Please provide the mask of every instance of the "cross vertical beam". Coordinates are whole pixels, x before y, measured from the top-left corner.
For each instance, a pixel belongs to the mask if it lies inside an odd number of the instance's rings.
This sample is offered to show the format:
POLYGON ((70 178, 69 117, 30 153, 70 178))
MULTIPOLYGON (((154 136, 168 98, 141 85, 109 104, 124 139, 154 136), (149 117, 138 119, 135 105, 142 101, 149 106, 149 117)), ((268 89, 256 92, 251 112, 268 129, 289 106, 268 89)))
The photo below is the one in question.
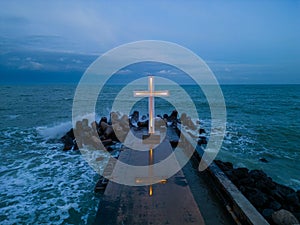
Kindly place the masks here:
POLYGON ((150 134, 154 134, 155 132, 155 103, 154 101, 155 97, 163 96, 167 96, 169 95, 169 91, 155 91, 154 88, 154 78, 153 76, 149 76, 148 79, 148 90, 146 91, 134 91, 134 97, 148 97, 149 99, 148 106, 149 116, 149 120, 148 133, 150 134))
POLYGON ((155 133, 154 122, 155 108, 154 103, 153 90, 154 92, 153 81, 153 77, 151 76, 150 75, 148 84, 149 96, 149 101, 148 105, 149 113, 149 132, 150 134, 154 134, 155 133))

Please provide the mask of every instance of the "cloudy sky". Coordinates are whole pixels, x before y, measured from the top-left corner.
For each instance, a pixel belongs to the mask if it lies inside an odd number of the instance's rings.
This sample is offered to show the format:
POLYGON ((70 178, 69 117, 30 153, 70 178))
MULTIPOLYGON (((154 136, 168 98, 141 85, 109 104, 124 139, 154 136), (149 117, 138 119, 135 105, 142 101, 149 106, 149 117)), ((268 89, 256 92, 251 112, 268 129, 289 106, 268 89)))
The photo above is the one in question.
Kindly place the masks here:
POLYGON ((300 83, 300 1, 162 1, 32 1, 11 1, 0 1, 0 75, 2 81, 20 80, 29 79, 44 81, 51 71, 53 77, 60 72, 66 76, 65 80, 70 79, 68 73, 78 72, 73 81, 77 80, 90 63, 106 51, 125 43, 142 40, 161 40, 174 42, 190 49, 204 59, 214 72, 220 83, 228 84, 245 83, 300 83))

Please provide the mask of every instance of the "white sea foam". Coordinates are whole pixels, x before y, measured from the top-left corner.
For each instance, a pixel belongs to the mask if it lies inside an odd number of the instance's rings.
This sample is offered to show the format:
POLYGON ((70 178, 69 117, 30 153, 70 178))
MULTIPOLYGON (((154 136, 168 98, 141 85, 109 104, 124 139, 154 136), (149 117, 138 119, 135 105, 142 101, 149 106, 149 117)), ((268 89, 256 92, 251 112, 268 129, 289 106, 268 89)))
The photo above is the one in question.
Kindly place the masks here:
POLYGON ((8 119, 13 120, 19 117, 21 115, 17 115, 13 114, 15 115, 7 115, 8 119))
MULTIPOLYGON (((6 152, 2 157, 14 158, 15 160, 1 165, 0 169, 2 180, 0 184, 1 192, 5 198, 3 198, 1 209, 1 214, 5 215, 1 224, 25 223, 28 224, 71 224, 75 212, 84 224, 92 220, 96 213, 96 209, 98 204, 98 197, 93 194, 93 188, 95 184, 97 175, 82 158, 79 152, 72 151, 68 152, 56 151, 48 151, 55 145, 59 146, 61 144, 52 144, 45 142, 37 142, 35 147, 29 143, 22 143, 24 146, 29 145, 39 150, 28 150, 6 152), (86 204, 86 199, 90 200, 86 204)), ((38 137, 31 136, 32 140, 38 137)), ((76 223, 81 223, 77 219, 76 223)))
POLYGON ((296 185, 300 186, 300 180, 291 178, 290 181, 293 183, 298 184, 296 185))
POLYGON ((64 132, 64 127, 71 126, 71 122, 53 126, 42 127, 36 128, 22 129, 15 127, 10 128, 4 133, 0 134, 0 144, 2 153, 0 159, 2 163, 0 167, 1 177, 0 187, 2 195, 0 210, 3 217, 1 217, 1 224, 80 224, 89 224, 93 221, 97 211, 99 196, 94 195, 93 190, 95 184, 98 176, 82 157, 79 151, 73 151, 65 152, 61 151, 63 145, 57 141, 51 142, 42 139, 58 136, 64 132))
POLYGON ((61 138, 67 131, 71 129, 72 125, 71 121, 69 122, 64 122, 56 125, 50 126, 37 127, 36 129, 41 136, 46 139, 52 139, 61 138))

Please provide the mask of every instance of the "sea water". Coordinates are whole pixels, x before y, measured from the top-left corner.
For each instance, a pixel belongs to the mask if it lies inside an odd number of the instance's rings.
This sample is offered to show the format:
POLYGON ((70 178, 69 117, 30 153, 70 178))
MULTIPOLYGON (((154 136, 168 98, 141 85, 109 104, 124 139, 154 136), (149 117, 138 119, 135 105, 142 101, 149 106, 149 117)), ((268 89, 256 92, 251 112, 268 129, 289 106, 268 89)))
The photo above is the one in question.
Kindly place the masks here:
MULTIPOLYGON (((44 85, 0 85, 0 177, 0 224, 92 224, 96 214, 101 195, 94 194, 93 189, 99 175, 95 173, 84 160, 79 151, 62 151, 63 145, 60 141, 60 137, 71 128, 72 112, 72 106, 76 85, 68 84, 56 84, 44 85)), ((287 185, 295 189, 300 189, 300 151, 299 147, 300 129, 300 85, 230 85, 222 87, 226 105, 227 115, 226 132, 222 147, 217 157, 219 159, 232 162, 236 167, 247 167, 251 169, 262 169, 277 182, 287 185), (268 162, 261 162, 259 158, 265 158, 268 162)), ((210 129, 210 116, 209 105, 198 87, 192 86, 184 86, 185 90, 189 93, 195 103, 200 119, 200 126, 207 130, 208 138, 210 129)), ((101 98, 101 102, 96 107, 96 120, 109 114, 114 96, 121 88, 117 86, 110 86, 101 98)), ((170 113, 174 108, 164 100, 156 99, 156 114, 170 113)), ((142 99, 134 105, 143 115, 147 113, 146 99, 142 99)))

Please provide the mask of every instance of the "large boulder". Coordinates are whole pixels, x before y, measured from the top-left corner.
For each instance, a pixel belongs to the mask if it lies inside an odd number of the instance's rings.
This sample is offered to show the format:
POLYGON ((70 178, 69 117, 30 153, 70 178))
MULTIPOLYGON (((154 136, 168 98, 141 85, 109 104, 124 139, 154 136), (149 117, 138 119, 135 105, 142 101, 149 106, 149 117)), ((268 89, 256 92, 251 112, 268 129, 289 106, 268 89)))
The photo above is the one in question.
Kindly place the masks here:
POLYGON ((62 143, 63 141, 64 146, 63 150, 65 151, 70 150, 73 148, 74 148, 75 144, 74 139, 75 141, 74 131, 73 133, 73 128, 69 130, 61 139, 62 143))
POLYGON ((267 179, 268 176, 261 170, 251 170, 249 173, 249 174, 252 178, 256 180, 267 179))
POLYGON ((290 212, 286 210, 282 209, 281 210, 274 212, 271 217, 272 217, 272 221, 273 221, 275 225, 298 225, 299 223, 299 222, 295 216, 290 212))
POLYGON ((233 170, 227 170, 229 171, 225 171, 226 176, 231 180, 231 182, 238 186, 238 181, 239 181, 237 177, 233 174, 233 170))
POLYGON ((281 184, 276 184, 276 188, 280 193, 280 194, 286 198, 286 196, 290 195, 291 194, 295 193, 295 192, 292 188, 285 186, 281 184))
POLYGON ((276 211, 280 209, 282 206, 280 203, 275 200, 274 200, 270 202, 269 207, 274 210, 276 211))
POLYGON ((248 177, 248 171, 250 171, 246 168, 237 168, 233 170, 233 175, 237 177, 238 179, 242 179, 248 177))
POLYGON ((268 209, 264 209, 262 212, 262 214, 266 219, 270 220, 268 219, 271 219, 272 215, 274 212, 274 210, 272 209, 266 208, 268 209))
POLYGON ((270 194, 273 189, 275 189, 276 185, 275 184, 272 180, 272 179, 268 177, 265 179, 256 180, 256 187, 264 192, 268 194, 270 194))
POLYGON ((254 188, 255 186, 255 180, 249 177, 245 177, 247 178, 243 178, 239 180, 238 179, 238 184, 239 188, 241 186, 251 187, 254 188))
POLYGON ((233 170, 233 164, 230 162, 223 162, 220 160, 215 160, 215 162, 219 168, 223 171, 228 171, 233 170))
POLYGON ((247 198, 256 208, 260 210, 261 209, 267 204, 268 200, 268 196, 259 190, 255 188, 245 188, 247 189, 244 194, 247 198))
POLYGON ((299 190, 296 192, 299 200, 300 200, 300 190, 299 190))
POLYGON ((296 192, 292 192, 294 193, 291 193, 287 195, 286 196, 286 202, 291 205, 295 206, 299 206, 300 205, 297 193, 296 192))

